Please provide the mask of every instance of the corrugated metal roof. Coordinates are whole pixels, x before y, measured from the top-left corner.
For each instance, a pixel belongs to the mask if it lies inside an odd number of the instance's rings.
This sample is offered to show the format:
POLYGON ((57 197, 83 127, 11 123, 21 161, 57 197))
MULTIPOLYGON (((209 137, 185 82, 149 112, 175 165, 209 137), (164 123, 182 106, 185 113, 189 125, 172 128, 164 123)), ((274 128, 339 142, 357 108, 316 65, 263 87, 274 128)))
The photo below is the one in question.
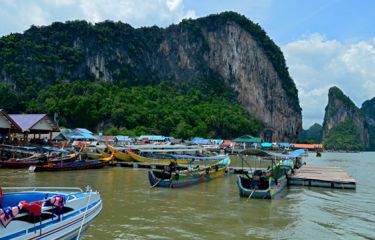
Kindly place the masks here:
POLYGON ((46 116, 46 114, 9 114, 9 115, 13 120, 13 121, 17 123, 17 124, 22 130, 23 131, 30 131, 28 130, 40 121, 40 120, 46 116))
POLYGON ((91 134, 85 133, 75 133, 73 132, 68 135, 70 137, 68 138, 75 139, 90 139, 97 140, 97 138, 91 134))
POLYGON ((90 130, 83 128, 77 128, 72 131, 79 133, 93 134, 90 130))
POLYGON ((166 137, 158 135, 142 135, 137 139, 142 140, 147 139, 151 141, 165 141, 166 137))
POLYGON ((132 141, 133 139, 128 136, 125 136, 119 135, 114 137, 119 141, 132 141))

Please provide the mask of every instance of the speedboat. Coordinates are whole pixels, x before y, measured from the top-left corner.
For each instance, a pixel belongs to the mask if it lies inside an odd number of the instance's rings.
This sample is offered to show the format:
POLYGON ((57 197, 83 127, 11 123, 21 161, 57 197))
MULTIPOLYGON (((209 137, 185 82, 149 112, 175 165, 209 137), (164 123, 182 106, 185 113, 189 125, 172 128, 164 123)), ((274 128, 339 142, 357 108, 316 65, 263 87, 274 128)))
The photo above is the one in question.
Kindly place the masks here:
POLYGON ((89 225, 100 212, 102 208, 102 201, 99 193, 88 188, 83 192, 81 188, 41 187, 16 187, 12 188, 3 188, 4 195, 0 187, 0 239, 79 239, 83 234, 89 225))

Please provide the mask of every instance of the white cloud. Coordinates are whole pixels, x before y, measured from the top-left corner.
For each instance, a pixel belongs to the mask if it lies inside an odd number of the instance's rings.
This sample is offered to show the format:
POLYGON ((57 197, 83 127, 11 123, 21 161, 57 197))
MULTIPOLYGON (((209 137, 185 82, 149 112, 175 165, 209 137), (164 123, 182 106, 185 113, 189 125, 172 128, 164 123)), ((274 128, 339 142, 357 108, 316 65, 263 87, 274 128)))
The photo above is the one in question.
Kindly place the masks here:
POLYGON ((293 42, 289 43, 282 47, 290 73, 296 84, 299 91, 299 96, 303 112, 304 128, 309 128, 314 122, 323 123, 324 110, 328 100, 328 89, 335 85, 342 89, 342 91, 352 99, 359 108, 365 100, 375 97, 375 74, 374 70, 375 62, 375 40, 366 42, 344 43, 334 40, 329 40, 319 34, 313 34, 293 42))
POLYGON ((156 25, 163 26, 167 26, 173 23, 177 23, 184 18, 196 18, 196 12, 191 9, 185 9, 183 0, 119 0, 115 1, 101 0, 33 0, 26 1, 21 0, 4 0, 0 2, 0 22, 5 23, 0 25, 0 36, 8 34, 11 32, 22 32, 27 29, 32 25, 46 25, 56 21, 62 21, 80 19, 84 19, 91 22, 97 22, 107 20, 120 21, 128 23, 135 27, 156 25))

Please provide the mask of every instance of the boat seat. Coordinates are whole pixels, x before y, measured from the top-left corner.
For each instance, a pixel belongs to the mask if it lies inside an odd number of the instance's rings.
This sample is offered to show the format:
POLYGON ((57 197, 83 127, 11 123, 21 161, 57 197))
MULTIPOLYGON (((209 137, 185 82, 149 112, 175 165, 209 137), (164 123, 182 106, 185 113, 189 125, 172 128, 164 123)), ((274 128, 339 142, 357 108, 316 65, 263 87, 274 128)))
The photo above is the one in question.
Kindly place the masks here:
POLYGON ((256 175, 254 175, 253 178, 254 181, 259 181, 260 180, 260 176, 256 175))

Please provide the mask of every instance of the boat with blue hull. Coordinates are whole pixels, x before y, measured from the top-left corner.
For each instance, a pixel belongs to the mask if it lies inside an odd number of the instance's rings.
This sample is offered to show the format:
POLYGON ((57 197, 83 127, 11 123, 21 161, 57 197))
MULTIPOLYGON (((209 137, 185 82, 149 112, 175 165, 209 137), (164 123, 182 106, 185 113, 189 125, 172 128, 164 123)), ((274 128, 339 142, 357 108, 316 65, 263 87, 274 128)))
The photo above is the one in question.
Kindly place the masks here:
POLYGON ((0 199, 2 207, 0 211, 0 240, 11 239, 79 239, 83 234, 89 225, 100 212, 102 208, 102 201, 99 193, 90 189, 83 191, 79 188, 45 188, 41 187, 35 188, 3 188, 7 193, 2 194, 0 199))
POLYGON ((228 172, 228 167, 231 161, 229 157, 207 167, 198 167, 186 170, 180 171, 170 169, 170 171, 163 171, 153 170, 148 172, 149 180, 151 187, 157 187, 180 188, 185 187, 203 182, 206 182, 224 175, 228 172))

